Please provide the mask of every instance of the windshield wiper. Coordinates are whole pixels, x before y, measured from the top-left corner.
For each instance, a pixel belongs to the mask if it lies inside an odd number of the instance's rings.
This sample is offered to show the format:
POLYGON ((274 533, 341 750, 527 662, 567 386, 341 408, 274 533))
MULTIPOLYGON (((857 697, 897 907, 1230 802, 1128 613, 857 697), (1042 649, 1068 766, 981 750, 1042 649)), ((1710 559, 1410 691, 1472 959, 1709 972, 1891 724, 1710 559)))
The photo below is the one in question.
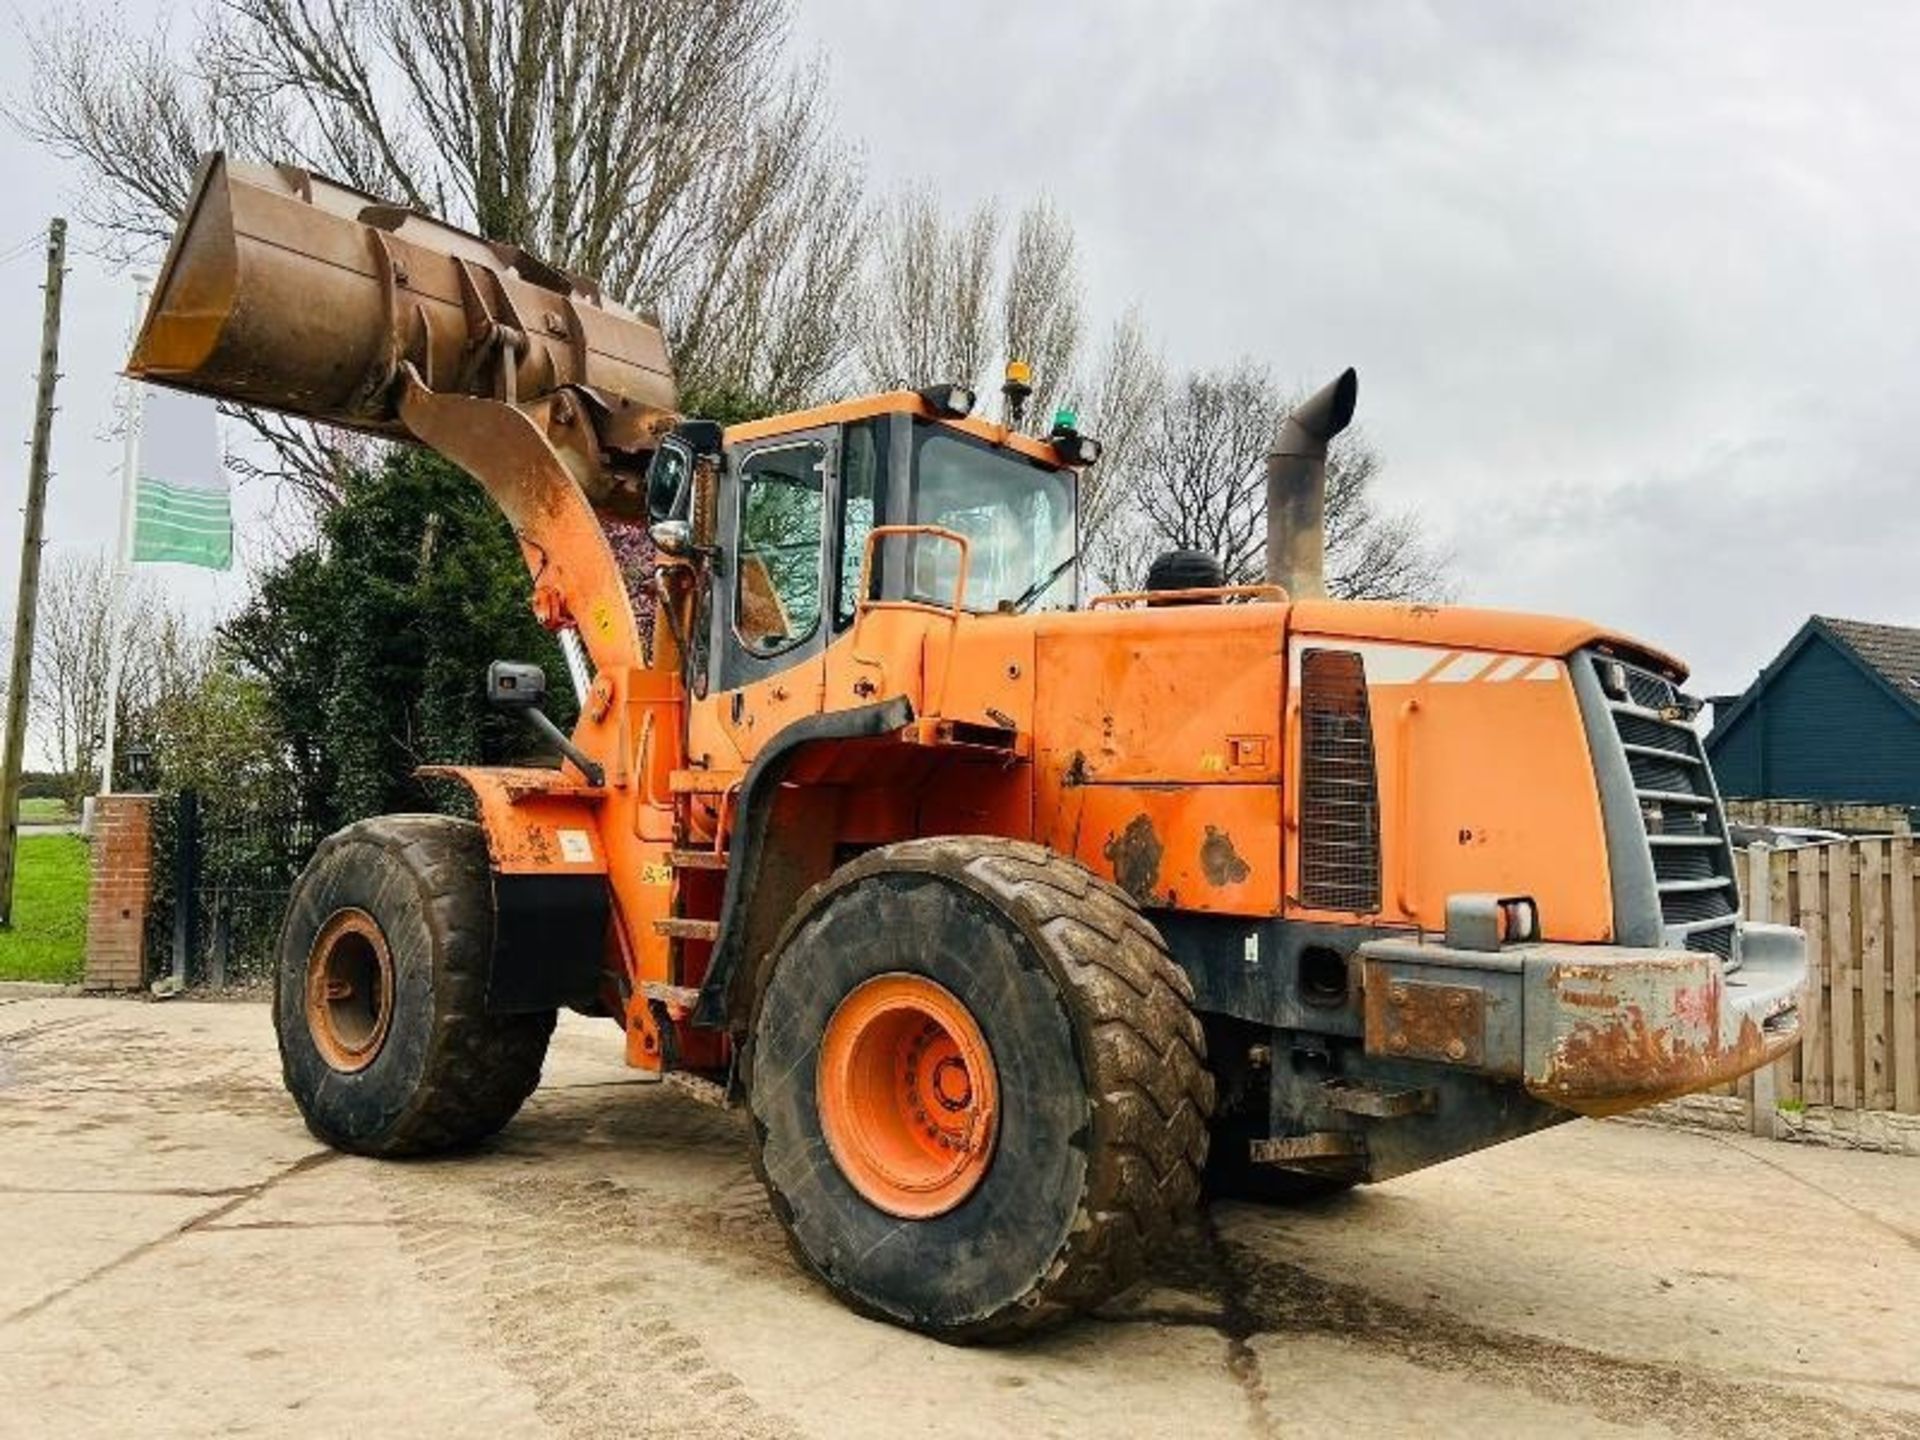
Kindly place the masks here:
POLYGON ((1031 605, 1044 596, 1063 575, 1077 563, 1078 555, 1074 553, 1069 555, 1044 577, 1031 586, 1005 608, 1008 613, 1022 613, 1031 605))

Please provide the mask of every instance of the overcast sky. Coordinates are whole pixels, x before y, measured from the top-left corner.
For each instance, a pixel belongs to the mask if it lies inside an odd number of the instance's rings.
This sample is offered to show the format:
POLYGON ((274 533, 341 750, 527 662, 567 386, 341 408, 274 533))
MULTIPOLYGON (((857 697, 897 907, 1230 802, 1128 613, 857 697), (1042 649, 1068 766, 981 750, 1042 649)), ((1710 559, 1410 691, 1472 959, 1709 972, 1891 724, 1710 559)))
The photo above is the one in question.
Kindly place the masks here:
MULTIPOLYGON (((1361 421, 1387 459, 1386 498, 1417 509, 1456 559, 1464 599, 1477 604, 1584 614, 1688 657, 1701 693, 1741 688, 1810 612, 1920 625, 1920 592, 1909 578, 1920 537, 1910 445, 1920 351, 1920 12, 1906 5, 1172 4, 1085 3, 943 9, 884 0, 798 0, 799 48, 825 56, 843 133, 863 147, 876 186, 926 178, 957 202, 1050 194, 1076 224, 1094 317, 1137 300, 1172 364, 1207 366, 1250 354, 1303 385, 1358 366, 1361 421)), ((50 534, 56 547, 103 545, 112 532, 117 446, 103 438, 132 288, 83 256, 72 273, 50 534)), ((0 266, 0 436, 27 436, 38 316, 38 251, 0 266)), ((0 256, 63 203, 78 178, 10 131, 0 130, 0 256)), ((7 468, 0 572, 10 610, 25 448, 7 468)), ((198 607, 231 603, 241 588, 170 567, 161 573, 198 607)), ((24 61, 14 44, 0 48, 0 85, 18 97, 24 61)), ((123 25, 150 23, 147 5, 115 7, 123 25)), ((243 494, 242 524, 267 501, 243 494)))

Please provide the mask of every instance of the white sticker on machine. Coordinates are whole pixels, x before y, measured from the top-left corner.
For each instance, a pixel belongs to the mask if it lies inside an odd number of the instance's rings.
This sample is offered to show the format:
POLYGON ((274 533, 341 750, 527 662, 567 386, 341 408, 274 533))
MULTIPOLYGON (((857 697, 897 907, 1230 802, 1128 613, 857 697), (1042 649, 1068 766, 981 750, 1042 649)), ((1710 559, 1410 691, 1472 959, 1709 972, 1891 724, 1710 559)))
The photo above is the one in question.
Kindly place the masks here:
POLYGON ((590 836, 587 831, 576 829, 558 829, 557 834, 563 860, 570 863, 591 863, 594 858, 590 836))

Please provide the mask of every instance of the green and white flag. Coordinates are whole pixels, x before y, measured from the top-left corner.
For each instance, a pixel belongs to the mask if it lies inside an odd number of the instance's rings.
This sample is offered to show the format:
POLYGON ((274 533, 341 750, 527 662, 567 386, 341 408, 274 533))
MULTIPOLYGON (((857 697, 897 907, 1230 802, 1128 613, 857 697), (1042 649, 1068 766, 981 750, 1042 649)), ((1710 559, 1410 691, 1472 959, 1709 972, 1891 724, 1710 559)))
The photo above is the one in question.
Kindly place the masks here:
POLYGON ((202 398, 159 387, 145 387, 132 556, 134 562, 176 562, 223 570, 232 567, 232 526, 230 490, 219 447, 214 405, 202 398))

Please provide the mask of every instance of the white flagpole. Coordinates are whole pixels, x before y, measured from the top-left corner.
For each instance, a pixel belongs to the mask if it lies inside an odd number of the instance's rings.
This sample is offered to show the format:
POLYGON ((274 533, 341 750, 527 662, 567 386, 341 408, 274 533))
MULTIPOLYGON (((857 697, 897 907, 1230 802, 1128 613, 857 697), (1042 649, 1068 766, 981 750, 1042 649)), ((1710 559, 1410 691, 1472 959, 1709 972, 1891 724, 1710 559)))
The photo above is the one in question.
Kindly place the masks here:
MULTIPOLYGON (((137 491, 143 390, 140 382, 128 376, 122 472, 122 488, 119 532, 111 588, 109 671, 107 682, 106 715, 99 794, 112 794, 119 696, 125 668, 124 610, 130 574, 137 507, 137 491)), ((147 303, 150 278, 143 274, 135 274, 136 294, 133 335, 137 339, 147 303)))

